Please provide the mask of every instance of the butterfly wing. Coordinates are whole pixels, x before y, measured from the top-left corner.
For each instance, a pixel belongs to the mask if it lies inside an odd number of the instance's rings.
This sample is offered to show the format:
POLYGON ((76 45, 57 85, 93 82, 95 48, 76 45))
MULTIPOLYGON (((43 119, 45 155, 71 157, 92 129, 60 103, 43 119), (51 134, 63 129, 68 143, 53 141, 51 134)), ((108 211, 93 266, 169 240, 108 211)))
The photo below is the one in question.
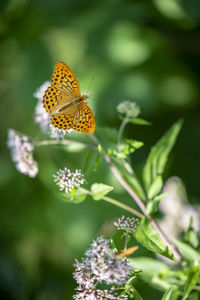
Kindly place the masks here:
POLYGON ((79 96, 81 96, 80 87, 77 78, 68 66, 62 62, 58 62, 55 67, 53 75, 51 84, 52 84, 46 91, 43 98, 43 105, 47 112, 50 113, 54 112, 63 106, 72 101, 74 97, 79 96))
POLYGON ((75 75, 72 71, 66 64, 62 62, 58 62, 55 67, 55 69, 52 78, 52 85, 61 91, 68 95, 73 96, 79 96, 81 95, 80 88, 78 81, 75 75))
POLYGON ((94 132, 95 128, 95 119, 91 109, 90 108, 86 103, 83 102, 75 106, 69 107, 66 111, 62 113, 58 113, 51 116, 51 121, 54 127, 61 129, 68 130, 72 128, 72 129, 90 134, 94 132))

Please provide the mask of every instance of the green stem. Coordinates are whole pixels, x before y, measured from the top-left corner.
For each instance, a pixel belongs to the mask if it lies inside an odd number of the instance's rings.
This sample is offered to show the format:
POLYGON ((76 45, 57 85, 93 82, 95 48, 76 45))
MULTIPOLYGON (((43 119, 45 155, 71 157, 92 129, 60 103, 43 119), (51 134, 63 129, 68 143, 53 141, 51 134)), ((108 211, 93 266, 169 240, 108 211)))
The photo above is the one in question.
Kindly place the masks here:
POLYGON ((126 116, 122 122, 119 129, 118 138, 118 149, 120 152, 120 146, 122 142, 123 131, 124 131, 126 124, 127 126, 128 121, 128 117, 126 116))
POLYGON ((51 140, 35 141, 34 144, 36 147, 50 145, 73 145, 71 144, 76 145, 83 145, 88 147, 97 149, 97 145, 90 143, 88 143, 83 141, 79 142, 81 141, 68 140, 64 139, 65 140, 59 140, 53 139, 51 140))
MULTIPOLYGON (((109 197, 103 196, 102 199, 103 200, 110 203, 115 205, 135 215, 140 218, 144 217, 143 216, 143 214, 142 214, 136 210, 116 200, 109 197)), ((92 192, 91 192, 88 190, 81 187, 78 189, 81 190, 88 194, 88 195, 92 196, 92 192)))
POLYGON ((124 249, 127 249, 128 241, 129 237, 129 233, 127 232, 126 231, 125 242, 124 249))

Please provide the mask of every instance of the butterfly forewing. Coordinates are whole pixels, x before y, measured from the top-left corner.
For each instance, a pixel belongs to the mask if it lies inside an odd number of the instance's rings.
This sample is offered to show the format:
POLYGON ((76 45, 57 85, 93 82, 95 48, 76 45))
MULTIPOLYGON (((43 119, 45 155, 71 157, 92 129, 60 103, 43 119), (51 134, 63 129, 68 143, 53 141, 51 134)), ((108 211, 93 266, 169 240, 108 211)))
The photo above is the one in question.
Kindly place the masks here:
POLYGON ((54 112, 57 108, 60 102, 62 92, 58 90, 58 89, 53 86, 51 86, 47 88, 43 97, 43 105, 47 112, 50 113, 54 112))
POLYGON ((54 86, 63 92, 70 95, 71 96, 79 96, 81 95, 80 88, 78 81, 75 75, 72 71, 67 65, 62 62, 58 62, 56 65, 53 76, 52 77, 52 85, 54 86))

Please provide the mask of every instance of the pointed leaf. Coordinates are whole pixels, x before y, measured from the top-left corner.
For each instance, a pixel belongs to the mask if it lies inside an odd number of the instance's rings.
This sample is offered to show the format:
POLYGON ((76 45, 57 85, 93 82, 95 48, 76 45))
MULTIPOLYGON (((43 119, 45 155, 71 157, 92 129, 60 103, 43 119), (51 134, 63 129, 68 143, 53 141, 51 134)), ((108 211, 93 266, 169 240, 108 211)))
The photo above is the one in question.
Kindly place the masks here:
POLYGON ((144 173, 143 173, 145 188, 146 186, 146 191, 148 191, 152 183, 158 175, 162 176, 168 157, 169 154, 171 150, 174 145, 183 123, 182 120, 180 120, 174 124, 166 133, 156 144, 157 145, 153 146, 146 163, 144 167, 144 173))
POLYGON ((140 222, 141 222, 141 227, 137 227, 136 231, 133 234, 133 235, 139 243, 141 243, 144 247, 153 252, 158 253, 162 255, 175 261, 176 261, 176 259, 171 251, 163 242, 160 237, 152 227, 149 219, 144 217, 140 222))
POLYGON ((178 286, 170 286, 172 287, 168 288, 164 295, 163 294, 162 300, 174 300, 178 299, 179 295, 180 295, 180 291, 178 290, 178 286))
POLYGON ((188 228, 185 234, 184 235, 184 242, 189 243, 193 248, 197 248, 200 242, 199 239, 198 233, 194 230, 193 223, 193 217, 190 218, 190 223, 188 228))
POLYGON ((192 270, 190 272, 188 276, 187 280, 185 284, 183 295, 183 298, 181 299, 185 300, 189 298, 188 297, 191 291, 192 291, 196 284, 199 278, 200 272, 200 265, 196 265, 198 266, 194 266, 192 270))
POLYGON ((138 275, 141 279, 154 287, 158 289, 164 290, 169 289, 170 285, 165 279, 165 277, 169 274, 170 270, 169 266, 164 262, 152 258, 146 257, 135 257, 133 258, 129 258, 129 261, 134 270, 141 270, 141 271, 138 275))
POLYGON ((156 177, 155 178, 151 184, 150 188, 149 186, 148 195, 148 199, 151 199, 158 195, 158 194, 162 188, 163 184, 163 181, 161 176, 160 175, 156 177))
POLYGON ((166 193, 163 193, 159 195, 152 199, 153 200, 148 201, 146 209, 146 214, 149 215, 153 214, 153 213, 157 212, 158 208, 160 203, 166 195, 166 193))
POLYGON ((101 183, 100 184, 96 183, 91 186, 91 188, 92 196, 94 200, 99 200, 108 193, 113 190, 113 187, 111 186, 106 185, 101 183))
POLYGON ((141 118, 132 118, 128 120, 130 121, 128 122, 130 122, 137 125, 151 125, 151 122, 148 121, 141 118))
POLYGON ((174 240, 176 245, 184 259, 189 262, 199 261, 200 263, 200 253, 192 248, 192 247, 187 244, 175 239, 174 240))

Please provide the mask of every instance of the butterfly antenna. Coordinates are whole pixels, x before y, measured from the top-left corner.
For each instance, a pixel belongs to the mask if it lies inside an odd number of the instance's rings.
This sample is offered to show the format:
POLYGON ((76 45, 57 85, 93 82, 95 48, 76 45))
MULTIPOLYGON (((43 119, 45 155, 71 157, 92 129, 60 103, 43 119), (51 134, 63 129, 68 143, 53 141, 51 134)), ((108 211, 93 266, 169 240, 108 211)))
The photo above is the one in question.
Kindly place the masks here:
POLYGON ((86 95, 89 97, 89 91, 91 87, 92 83, 94 79, 94 77, 92 77, 90 81, 86 95))

